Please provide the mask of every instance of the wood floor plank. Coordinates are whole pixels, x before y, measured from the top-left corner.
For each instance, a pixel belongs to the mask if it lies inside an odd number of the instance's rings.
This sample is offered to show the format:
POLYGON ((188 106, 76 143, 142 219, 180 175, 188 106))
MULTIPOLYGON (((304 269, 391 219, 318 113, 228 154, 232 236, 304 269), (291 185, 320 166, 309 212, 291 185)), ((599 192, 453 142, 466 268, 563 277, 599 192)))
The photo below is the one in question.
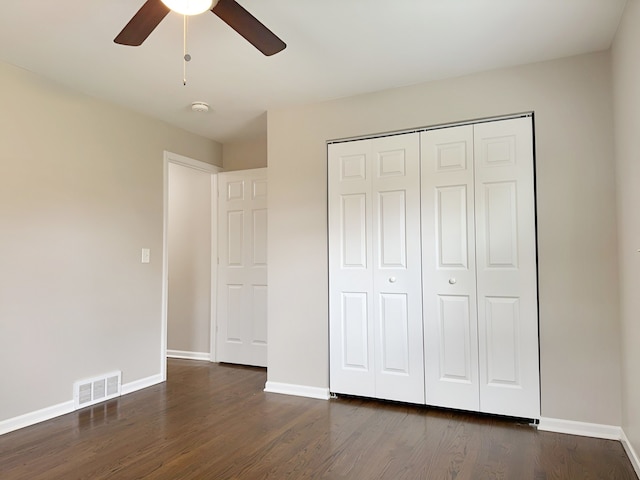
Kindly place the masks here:
POLYGON ((326 401, 264 393, 265 369, 174 359, 168 361, 168 382, 30 427, 0 436, 0 480, 127 480, 134 479, 165 480, 343 479, 390 480, 584 480, 593 479, 638 480, 620 442, 543 432, 510 420, 418 406, 346 397, 326 401))

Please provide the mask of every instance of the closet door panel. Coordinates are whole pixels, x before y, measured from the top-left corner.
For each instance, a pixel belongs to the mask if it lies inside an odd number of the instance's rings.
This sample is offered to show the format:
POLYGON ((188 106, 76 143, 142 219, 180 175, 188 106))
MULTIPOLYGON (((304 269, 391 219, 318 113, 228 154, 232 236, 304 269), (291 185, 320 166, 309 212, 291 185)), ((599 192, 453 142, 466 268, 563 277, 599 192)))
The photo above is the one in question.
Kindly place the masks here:
POLYGON ((371 397, 375 396, 374 343, 372 311, 373 307, 372 228, 371 146, 369 140, 328 145, 329 206, 330 326, 330 391, 338 393, 346 393, 371 397))
POLYGON ((407 298, 407 294, 392 294, 386 293, 379 296, 380 304, 379 310, 380 314, 381 346, 381 362, 380 369, 381 373, 406 375, 410 375, 409 362, 409 324, 407 298))
POLYGON ((463 269, 468 268, 468 245, 467 222, 470 213, 467 208, 468 198, 468 185, 455 185, 451 186, 435 187, 436 230, 437 232, 436 245, 438 258, 437 263, 438 268, 463 269))
POLYGON ((503 181, 501 182, 486 182, 482 184, 481 193, 484 198, 483 218, 479 219, 484 223, 485 242, 483 255, 484 264, 488 268, 500 269, 517 271, 518 265, 518 227, 517 194, 518 187, 516 181, 503 181))
POLYGON ((341 353, 343 360, 341 367, 368 372, 370 363, 369 352, 368 295, 366 292, 343 292, 341 295, 341 305, 342 309, 340 319, 339 331, 342 336, 341 353))
POLYGON ((422 251, 423 279, 423 315, 425 339, 426 404, 477 411, 479 406, 478 364, 474 232, 473 126, 461 126, 423 132, 421 138, 422 251))
POLYGON ((538 330, 535 214, 532 127, 531 118, 519 118, 475 125, 477 260, 481 411, 537 419, 540 415, 539 392, 538 330))
POLYGON ((380 269, 398 269, 404 272, 407 267, 407 210, 407 192, 402 190, 377 192, 377 224, 378 228, 377 237, 377 263, 380 269))
POLYGON ((438 340, 440 348, 439 354, 440 370, 440 378, 455 382, 472 383, 472 360, 470 356, 471 345, 471 326, 475 319, 470 318, 470 305, 468 296, 440 295, 438 299, 439 303, 439 324, 440 336, 438 340))
POLYGON ((486 354, 486 380, 488 385, 510 385, 516 388, 520 386, 521 369, 519 363, 521 356, 519 351, 522 341, 520 337, 519 302, 518 298, 500 297, 485 297, 485 309, 486 341, 487 345, 486 354))
POLYGON ((374 313, 375 333, 376 397, 385 399, 419 403, 424 403, 423 334, 421 315, 422 309, 421 289, 420 232, 419 134, 405 134, 371 140, 372 148, 372 188, 374 197, 373 208, 373 290, 376 297, 374 313))
POLYGON ((367 267, 367 195, 366 193, 353 193, 339 196, 340 222, 341 233, 339 239, 339 243, 341 263, 342 268, 366 269, 367 267))

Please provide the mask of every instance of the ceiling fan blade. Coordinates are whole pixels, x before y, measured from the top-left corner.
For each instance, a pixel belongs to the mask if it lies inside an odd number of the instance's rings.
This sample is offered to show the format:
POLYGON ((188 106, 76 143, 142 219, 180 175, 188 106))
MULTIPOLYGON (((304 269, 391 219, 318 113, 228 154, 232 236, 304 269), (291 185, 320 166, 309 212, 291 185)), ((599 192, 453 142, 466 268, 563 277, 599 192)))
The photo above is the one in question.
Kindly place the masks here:
POLYGON ((266 56, 270 56, 281 51, 286 47, 285 43, 234 0, 221 0, 210 10, 215 14, 266 56))
POLYGON ((141 45, 156 27, 170 11, 168 7, 160 0, 147 0, 143 6, 139 10, 114 40, 115 43, 124 45, 135 46, 141 45))

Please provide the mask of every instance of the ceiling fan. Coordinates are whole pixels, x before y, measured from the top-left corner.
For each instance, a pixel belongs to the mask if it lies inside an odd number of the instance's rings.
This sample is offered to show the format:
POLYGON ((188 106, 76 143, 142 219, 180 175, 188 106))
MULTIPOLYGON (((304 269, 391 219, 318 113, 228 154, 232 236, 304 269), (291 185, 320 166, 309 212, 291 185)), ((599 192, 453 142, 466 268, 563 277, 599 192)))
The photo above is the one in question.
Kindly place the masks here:
POLYGON ((184 1, 168 0, 147 0, 114 40, 115 43, 132 46, 140 46, 171 10, 186 15, 201 13, 209 9, 238 33, 265 55, 269 56, 279 52, 285 48, 286 44, 251 14, 234 0, 206 0, 200 1, 188 0, 184 1), (202 7, 191 10, 197 3, 202 7))

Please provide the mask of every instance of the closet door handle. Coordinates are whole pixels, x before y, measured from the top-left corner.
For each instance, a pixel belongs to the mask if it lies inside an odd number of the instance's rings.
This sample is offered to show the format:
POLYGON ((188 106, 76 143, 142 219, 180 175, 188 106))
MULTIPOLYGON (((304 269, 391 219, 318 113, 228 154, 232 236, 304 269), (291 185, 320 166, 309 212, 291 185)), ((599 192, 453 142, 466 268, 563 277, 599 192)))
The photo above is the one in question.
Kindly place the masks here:
POLYGON ((454 278, 450 278, 448 281, 449 284, 453 285, 457 283, 457 280, 454 278))
POLYGON ((396 281, 396 277, 391 277, 387 280, 391 283, 395 283, 396 281))

